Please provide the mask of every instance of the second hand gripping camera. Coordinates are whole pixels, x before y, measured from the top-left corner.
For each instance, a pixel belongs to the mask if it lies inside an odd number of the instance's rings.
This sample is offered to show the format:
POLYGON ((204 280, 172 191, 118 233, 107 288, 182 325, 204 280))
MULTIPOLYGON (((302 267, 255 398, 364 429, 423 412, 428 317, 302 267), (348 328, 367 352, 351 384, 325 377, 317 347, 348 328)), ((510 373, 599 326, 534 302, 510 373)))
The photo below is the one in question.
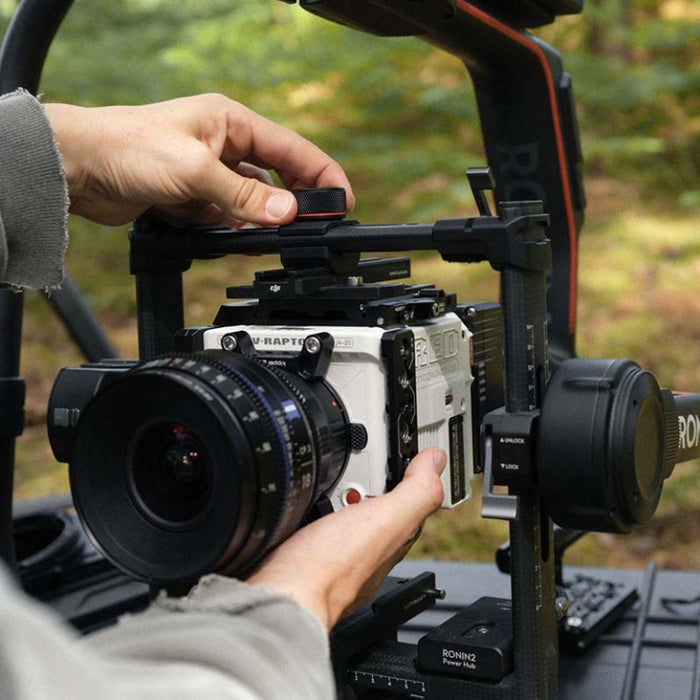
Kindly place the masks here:
MULTIPOLYGON (((210 571, 242 575, 307 520, 389 490, 399 482, 410 459, 423 447, 440 446, 449 456, 443 477, 444 507, 452 508, 470 497, 470 479, 479 465, 478 434, 484 414, 503 403, 501 307, 494 303, 458 305, 455 296, 429 285, 379 284, 410 275, 408 259, 357 261, 339 256, 315 260, 306 248, 302 259, 286 263, 286 270, 257 273, 253 286, 229 288, 228 297, 255 299, 222 305, 212 327, 184 329, 175 334, 177 351, 139 362, 110 361, 62 371, 56 382, 48 410, 52 448, 59 460, 69 461, 73 496, 81 518, 108 558, 133 576, 162 586, 189 582, 210 571)), ((345 192, 332 190, 299 191, 299 221, 332 220, 345 214, 345 192)))

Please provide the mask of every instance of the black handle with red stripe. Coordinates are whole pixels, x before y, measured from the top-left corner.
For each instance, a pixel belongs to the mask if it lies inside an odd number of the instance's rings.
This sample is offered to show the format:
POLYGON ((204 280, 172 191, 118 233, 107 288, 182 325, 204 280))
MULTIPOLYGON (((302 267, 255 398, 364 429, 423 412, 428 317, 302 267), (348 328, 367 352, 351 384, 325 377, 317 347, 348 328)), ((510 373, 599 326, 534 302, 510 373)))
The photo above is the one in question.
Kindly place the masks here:
POLYGON ((418 3, 405 0, 300 0, 301 7, 319 16, 380 36, 418 36, 464 61, 474 84, 488 162, 497 181, 496 197, 500 200, 541 200, 551 218, 550 234, 553 244, 553 267, 548 283, 548 295, 550 356, 556 361, 575 356, 577 241, 583 218, 585 199, 581 171, 582 159, 570 76, 564 72, 559 54, 552 48, 521 29, 551 22, 556 15, 576 13, 581 10, 582 0, 522 0, 515 2, 448 0, 423 0, 418 3))

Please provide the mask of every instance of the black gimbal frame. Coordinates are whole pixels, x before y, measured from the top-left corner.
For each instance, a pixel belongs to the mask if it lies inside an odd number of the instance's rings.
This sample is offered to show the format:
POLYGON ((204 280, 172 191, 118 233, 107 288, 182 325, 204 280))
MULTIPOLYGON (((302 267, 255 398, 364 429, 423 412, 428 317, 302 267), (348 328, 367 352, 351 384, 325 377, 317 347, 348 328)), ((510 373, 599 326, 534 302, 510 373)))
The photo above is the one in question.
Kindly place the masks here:
MULTIPOLYGON (((294 307, 305 306, 315 325, 344 323, 336 313, 355 306, 357 288, 342 282, 361 278, 370 267, 358 259, 361 252, 435 250, 448 262, 487 262, 500 273, 504 344, 504 406, 486 414, 481 424, 484 450, 484 484, 482 516, 509 520, 510 530, 511 614, 514 670, 495 683, 414 671, 412 650, 397 644, 388 660, 380 653, 373 673, 420 686, 421 697, 441 699, 465 697, 496 699, 557 697, 558 626, 555 589, 557 557, 549 512, 576 524, 576 506, 594 471, 619 472, 623 483, 603 487, 610 501, 595 501, 604 511, 591 522, 591 529, 631 525, 650 516, 657 504, 663 479, 669 476, 676 463, 700 454, 700 450, 679 450, 678 418, 700 412, 700 396, 674 399, 670 391, 656 388, 653 378, 630 361, 566 359, 549 382, 546 299, 546 273, 551 263, 551 243, 547 235, 549 218, 538 201, 500 202, 497 216, 490 213, 484 191, 491 187, 488 168, 467 171, 481 214, 475 218, 440 220, 431 225, 407 224, 367 225, 342 220, 302 220, 280 228, 238 231, 221 228, 178 228, 150 216, 137 220, 131 233, 131 270, 136 279, 140 358, 145 361, 176 350, 193 351, 203 327, 183 330, 182 275, 194 260, 232 254, 279 253, 284 269, 257 275, 255 287, 232 287, 232 297, 260 295, 257 304, 222 306, 215 325, 294 323, 294 307), (562 451, 594 453, 596 465, 573 459, 577 466, 568 472, 562 451), (638 494, 626 479, 643 480, 649 475, 649 491, 638 494), (636 453, 638 444, 653 454, 649 462, 636 453), (648 435, 665 437, 667 444, 646 443, 648 435), (508 494, 494 494, 493 485, 508 486, 508 494), (313 309, 326 296, 331 298, 327 308, 313 309), (580 478, 585 484, 580 491, 568 483, 580 478), (608 524, 607 510, 622 511, 608 524), (327 279, 318 290, 313 281, 327 279), (569 389, 584 391, 572 397, 569 389)), ((356 638, 367 639, 367 648, 378 640, 360 624, 353 631, 337 630, 336 640, 343 650, 335 659, 340 686, 349 667, 342 664, 357 653, 356 638)), ((397 308, 406 308, 405 291, 397 291, 397 308)))
MULTIPOLYGON (((0 285, 0 328, 4 329, 0 348, 0 558, 13 567, 15 558, 12 528, 12 497, 14 472, 15 440, 23 431, 25 383, 20 376, 20 355, 24 294, 0 285)), ((73 0, 22 0, 7 30, 0 47, 0 95, 22 87, 32 93, 37 93, 43 67, 51 43, 73 0)), ((62 286, 47 296, 49 302, 86 358, 94 361, 109 357, 116 357, 117 353, 70 276, 66 275, 62 286)))
MULTIPOLYGON (((575 356, 576 282, 577 241, 585 204, 581 174, 581 157, 570 81, 555 50, 526 33, 523 28, 546 23, 557 15, 581 11, 582 0, 522 0, 518 3, 496 0, 369 0, 300 0, 300 4, 312 13, 382 36, 416 35, 465 61, 475 88, 488 160, 495 176, 499 212, 492 217, 485 203, 485 173, 472 174, 472 184, 482 217, 440 221, 432 225, 363 226, 352 222, 301 223, 275 230, 234 232, 219 229, 177 230, 148 219, 136 223, 132 236, 132 272, 136 275, 139 322, 139 345, 141 360, 172 350, 175 331, 183 328, 182 275, 193 259, 236 253, 273 253, 317 256, 321 248, 329 258, 370 251, 437 250, 445 260, 464 262, 488 261, 501 275, 505 346, 505 410, 486 421, 486 492, 494 479, 492 451, 495 435, 517 435, 527 437, 525 461, 533 459, 535 427, 549 375, 549 358, 558 363, 575 356)), ((484 509, 489 517, 505 517, 510 522, 514 655, 514 671, 498 684, 443 678, 428 697, 525 698, 554 698, 557 693, 557 629, 552 525, 535 484, 524 477, 510 485, 510 494, 502 498, 487 492, 484 509)), ((22 401, 18 371, 20 322, 15 311, 5 318, 0 297, 0 321, 11 330, 0 352, 3 397, 13 397, 4 415, 17 417, 22 401)), ((22 430, 16 418, 14 431, 0 436, 8 447, 0 456, 0 498, 0 546, 6 559, 11 560, 10 514, 13 437, 22 430)), ((50 35, 40 61, 70 1, 54 2, 61 10, 45 25, 50 35)), ((21 9, 37 3, 24 0, 21 9)))
MULTIPOLYGON (((222 229, 179 229, 148 219, 137 221, 131 234, 131 268, 136 277, 140 354, 142 361, 175 349, 176 332, 182 328, 182 275, 193 259, 238 253, 280 253, 284 263, 286 253, 294 250, 294 259, 307 260, 348 256, 364 251, 437 250, 445 260, 456 262, 488 262, 500 272, 505 345, 505 413, 499 420, 499 432, 518 431, 524 416, 534 415, 540 408, 548 375, 546 296, 546 274, 551 262, 551 246, 547 234, 549 219, 539 202, 502 202, 497 217, 484 208, 480 217, 439 221, 432 225, 399 224, 374 226, 342 221, 302 222, 278 229, 234 232, 222 229), (516 428, 508 421, 513 415, 516 428)), ((516 489, 517 512, 510 522, 515 672, 485 696, 485 684, 458 680, 445 681, 459 695, 473 686, 486 698, 548 698, 557 695, 557 623, 554 605, 554 562, 551 526, 532 483, 516 489)), ((483 202, 484 171, 470 174, 478 199, 483 202)), ((492 496, 491 517, 504 517, 498 510, 498 496, 492 496)), ((486 479, 491 479, 490 455, 487 450, 486 479)))
MULTIPOLYGON (((429 225, 409 224, 367 225, 341 220, 302 220, 280 228, 240 231, 218 228, 178 228, 148 216, 137 221, 131 233, 131 270, 136 279, 140 356, 143 361, 177 350, 192 351, 202 328, 183 329, 182 274, 194 260, 232 254, 279 253, 284 268, 257 279, 258 304, 223 306, 214 324, 227 327, 242 312, 252 325, 273 323, 268 314, 286 324, 297 318, 288 304, 314 307, 324 295, 334 299, 328 309, 337 312, 346 306, 352 287, 338 289, 332 280, 359 279, 366 268, 359 259, 360 252, 434 250, 447 262, 489 262, 500 274, 504 345, 504 406, 483 417, 484 473, 482 516, 509 520, 510 532, 511 611, 514 670, 495 683, 414 671, 412 651, 399 643, 388 660, 380 652, 374 672, 420 686, 422 697, 444 700, 466 696, 493 699, 557 697, 558 628, 555 589, 557 557, 549 513, 559 509, 561 518, 572 518, 565 505, 583 497, 566 483, 578 477, 578 468, 567 473, 560 450, 593 452, 608 474, 613 470, 636 479, 650 467, 651 492, 638 495, 628 482, 611 489, 613 508, 632 509, 626 527, 638 516, 649 517, 658 500, 662 480, 669 475, 675 464, 700 452, 679 451, 678 418, 700 411, 700 396, 686 403, 662 389, 665 426, 658 415, 649 423, 643 417, 656 401, 653 378, 629 361, 565 360, 549 384, 546 299, 546 273, 551 263, 551 243, 547 235, 549 219, 540 202, 501 202, 496 217, 488 209, 485 191, 491 187, 487 168, 467 171, 482 216, 472 218, 441 220, 429 225), (666 446, 648 444, 654 462, 648 464, 635 452, 630 467, 624 453, 647 433, 666 436, 666 446), (312 284, 306 295, 303 282, 316 279, 321 269, 330 281, 318 291, 312 284), (571 398, 565 386, 583 388, 583 394, 571 398), (508 494, 493 493, 493 484, 508 486, 508 494), (628 427, 619 430, 619 412, 623 414, 628 427), (571 417, 565 410, 568 403, 578 404, 571 417), (607 447, 595 451, 590 444, 603 441, 607 447)), ((336 635, 343 650, 335 660, 340 686, 346 670, 343 659, 366 649, 347 644, 348 636, 362 639, 367 628, 361 627, 336 635)), ((247 287, 233 287, 231 296, 250 296, 247 287)), ((320 309, 315 324, 323 323, 325 309, 320 309)), ((589 480, 589 468, 583 467, 583 481, 589 480)), ((406 305, 402 291, 396 304, 406 305)))

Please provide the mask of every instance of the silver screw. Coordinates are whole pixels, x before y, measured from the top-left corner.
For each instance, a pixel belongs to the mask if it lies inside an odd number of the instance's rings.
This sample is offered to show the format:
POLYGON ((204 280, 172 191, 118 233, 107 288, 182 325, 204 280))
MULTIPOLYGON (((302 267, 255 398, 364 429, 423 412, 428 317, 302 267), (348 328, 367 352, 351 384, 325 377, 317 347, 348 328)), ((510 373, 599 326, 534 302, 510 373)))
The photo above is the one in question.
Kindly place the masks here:
POLYGON ((235 351, 238 345, 237 339, 234 336, 230 335, 224 335, 221 341, 221 345, 224 350, 229 351, 235 351))
POLYGON ((421 591, 422 592, 429 597, 442 600, 446 598, 446 591, 443 589, 432 588, 428 588, 421 591))
POLYGON ((557 619, 563 618, 567 612, 570 606, 570 602, 565 593, 564 595, 560 596, 558 595, 555 601, 555 607, 557 619))
POLYGON ((316 354, 320 352, 322 346, 320 340, 315 336, 309 336, 305 341, 304 347, 308 353, 312 354, 316 354))

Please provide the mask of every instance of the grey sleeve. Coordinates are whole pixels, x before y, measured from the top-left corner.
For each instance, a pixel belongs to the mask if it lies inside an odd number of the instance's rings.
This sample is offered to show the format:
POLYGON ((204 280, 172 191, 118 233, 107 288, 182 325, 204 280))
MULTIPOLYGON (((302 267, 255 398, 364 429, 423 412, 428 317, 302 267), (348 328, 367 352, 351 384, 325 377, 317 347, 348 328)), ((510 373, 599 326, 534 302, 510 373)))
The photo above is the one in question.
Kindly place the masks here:
POLYGON ((3 583, 0 571, 0 695, 5 700, 115 700, 187 700, 207 698, 222 700, 330 700, 336 696, 329 657, 327 634, 319 620, 287 597, 216 575, 204 577, 186 598, 160 598, 146 612, 122 618, 119 624, 81 640, 59 625, 50 613, 3 583))
POLYGON ((60 284, 63 278, 63 262, 67 242, 66 223, 69 199, 59 152, 47 117, 39 101, 24 90, 0 96, 0 215, 0 281, 20 287, 51 288, 60 284))
POLYGON ((288 700, 329 700, 335 696, 330 664, 327 632, 317 618, 287 597, 217 575, 210 575, 203 578, 187 597, 181 598, 160 597, 146 613, 123 618, 119 625, 91 637, 87 643, 93 648, 114 658, 137 661, 147 658, 157 662, 177 662, 218 672, 242 685, 257 698, 288 700))

